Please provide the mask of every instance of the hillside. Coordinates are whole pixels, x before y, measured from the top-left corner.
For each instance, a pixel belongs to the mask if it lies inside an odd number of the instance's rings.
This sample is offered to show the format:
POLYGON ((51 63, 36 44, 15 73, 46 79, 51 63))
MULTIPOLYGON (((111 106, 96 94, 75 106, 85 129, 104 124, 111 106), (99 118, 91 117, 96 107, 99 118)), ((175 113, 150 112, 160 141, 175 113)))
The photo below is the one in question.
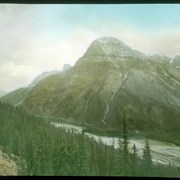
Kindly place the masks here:
POLYGON ((60 72, 56 70, 57 71, 45 72, 43 73, 38 76, 34 79, 32 83, 31 83, 26 87, 17 89, 17 90, 10 92, 6 94, 2 95, 2 98, 0 95, 0 100, 7 103, 14 104, 12 105, 16 106, 20 105, 23 102, 30 92, 31 90, 34 86, 45 78, 49 76, 60 72))
MULTIPOLYGON (((151 56, 147 56, 142 53, 130 48, 122 42, 115 38, 109 37, 104 37, 93 41, 85 53, 76 63, 74 67, 63 73, 49 76, 45 78, 34 86, 20 105, 24 109, 28 111, 39 115, 58 118, 86 124, 105 129, 121 129, 123 113, 126 112, 128 127, 131 131, 142 131, 148 133, 155 133, 159 134, 160 132, 167 133, 171 132, 179 134, 180 120, 179 122, 180 112, 180 71, 177 67, 173 65, 172 59, 164 56, 157 55, 151 56)), ((176 55, 176 64, 178 59, 176 55)))
POLYGON ((0 142, 3 148, 3 154, 0 153, 0 167, 3 166, 0 170, 1 175, 22 175, 63 176, 142 176, 147 176, 176 177, 180 177, 180 168, 169 164, 168 166, 157 163, 150 163, 145 156, 140 159, 137 155, 137 150, 135 150, 133 154, 130 149, 124 155, 124 142, 116 149, 114 143, 110 146, 105 145, 101 141, 97 142, 83 133, 78 134, 74 131, 61 128, 57 128, 53 126, 47 121, 39 117, 34 116, 24 112, 20 109, 11 105, 0 102, 0 142), (125 162, 125 155, 129 157, 125 162))

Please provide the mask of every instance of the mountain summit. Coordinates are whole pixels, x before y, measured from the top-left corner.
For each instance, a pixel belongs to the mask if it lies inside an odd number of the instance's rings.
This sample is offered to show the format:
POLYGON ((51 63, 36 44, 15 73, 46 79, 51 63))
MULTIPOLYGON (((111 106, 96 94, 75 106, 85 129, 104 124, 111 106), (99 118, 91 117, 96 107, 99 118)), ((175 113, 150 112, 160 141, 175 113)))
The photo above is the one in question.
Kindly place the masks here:
POLYGON ((126 56, 132 56, 137 57, 144 56, 143 54, 137 51, 132 49, 116 38, 112 37, 103 37, 98 39, 97 39, 92 42, 90 46, 86 52, 84 56, 98 56, 96 55, 103 56, 121 57, 126 56))
POLYGON ((172 131, 174 132, 179 131, 180 123, 179 119, 180 115, 180 73, 179 69, 170 64, 171 59, 164 60, 161 56, 155 56, 149 57, 127 46, 116 38, 103 37, 93 41, 85 53, 76 63, 73 67, 63 73, 56 74, 46 77, 32 88, 20 106, 28 111, 41 115, 58 118, 62 118, 68 121, 76 121, 86 123, 95 127, 110 129, 116 129, 121 128, 123 119, 124 111, 126 114, 128 128, 135 131, 154 132, 164 131, 168 132, 172 131))

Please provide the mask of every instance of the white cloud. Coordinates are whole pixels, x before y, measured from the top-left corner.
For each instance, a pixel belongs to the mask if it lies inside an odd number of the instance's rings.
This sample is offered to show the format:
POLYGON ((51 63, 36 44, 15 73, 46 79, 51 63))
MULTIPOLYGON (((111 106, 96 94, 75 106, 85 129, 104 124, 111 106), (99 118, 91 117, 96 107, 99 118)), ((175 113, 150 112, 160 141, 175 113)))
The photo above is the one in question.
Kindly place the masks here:
POLYGON ((147 32, 142 29, 138 29, 120 22, 111 22, 107 23, 99 22, 95 22, 91 27, 83 26, 77 26, 73 29, 68 31, 66 35, 62 37, 63 32, 65 28, 61 29, 61 27, 42 29, 38 31, 33 24, 32 18, 28 18, 32 11, 27 13, 24 11, 18 13, 18 10, 14 15, 14 12, 7 13, 5 17, 6 21, 1 18, 2 14, 0 10, 0 23, 1 21, 0 30, 0 52, 1 56, 0 61, 0 88, 4 90, 12 90, 27 85, 37 75, 45 71, 50 71, 56 69, 61 69, 63 65, 68 63, 72 65, 83 55, 93 40, 102 36, 114 36, 132 48, 147 54, 155 54, 160 53, 169 56, 175 56, 176 54, 180 54, 180 29, 171 30, 170 28, 159 32, 155 29, 154 32, 150 31, 147 32), (23 14, 27 14, 24 19, 23 14))
POLYGON ((29 84, 36 73, 33 70, 31 66, 21 65, 16 65, 12 62, 8 62, 6 63, 0 67, 0 82, 1 86, 0 89, 6 90, 8 91, 13 90, 20 87, 25 86, 29 84))
POLYGON ((104 29, 100 28, 97 30, 89 30, 82 28, 77 29, 70 35, 64 38, 63 40, 54 38, 55 34, 51 40, 51 33, 46 36, 40 36, 40 34, 32 36, 31 33, 27 43, 22 43, 18 48, 14 49, 8 49, 5 51, 12 51, 11 58, 6 60, 3 66, 0 66, 0 79, 1 89, 10 90, 18 88, 29 84, 36 75, 41 73, 44 71, 50 71, 56 69, 61 69, 66 62, 72 65, 83 55, 89 46, 92 41, 102 36, 112 36, 116 37, 132 48, 140 51, 144 53, 149 55, 158 53, 163 54, 169 56, 173 56, 180 53, 180 31, 173 31, 165 32, 161 34, 149 34, 145 32, 139 32, 138 30, 125 26, 114 25, 110 28, 104 29))

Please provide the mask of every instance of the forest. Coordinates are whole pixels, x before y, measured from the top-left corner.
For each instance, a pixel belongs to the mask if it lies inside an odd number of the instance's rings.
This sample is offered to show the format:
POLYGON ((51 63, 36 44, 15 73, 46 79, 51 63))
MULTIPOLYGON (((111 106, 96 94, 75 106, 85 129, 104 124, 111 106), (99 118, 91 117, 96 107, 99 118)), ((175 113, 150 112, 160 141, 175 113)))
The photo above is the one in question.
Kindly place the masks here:
POLYGON ((180 177, 180 167, 177 167, 172 164, 166 165, 155 163, 152 160, 151 153, 149 144, 147 139, 146 141, 143 153, 143 157, 139 158, 137 155, 137 150, 135 145, 130 149, 128 146, 128 129, 125 116, 124 117, 122 133, 119 137, 119 148, 115 149, 112 142, 112 146, 107 146, 100 141, 98 142, 86 136, 83 132, 80 134, 68 131, 63 128, 57 128, 51 125, 48 120, 35 116, 9 104, 0 102, 0 144, 3 148, 4 153, 10 154, 12 153, 25 159, 27 164, 27 173, 24 175, 31 176, 105 176, 134 176, 167 177, 180 177))

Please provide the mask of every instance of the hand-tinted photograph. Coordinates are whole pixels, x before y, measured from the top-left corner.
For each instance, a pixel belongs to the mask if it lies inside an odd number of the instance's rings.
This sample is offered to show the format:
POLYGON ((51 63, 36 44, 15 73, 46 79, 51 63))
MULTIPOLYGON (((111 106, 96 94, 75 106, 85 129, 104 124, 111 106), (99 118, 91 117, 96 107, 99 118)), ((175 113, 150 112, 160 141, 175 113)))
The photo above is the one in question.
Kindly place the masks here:
POLYGON ((180 22, 180 4, 68 4, 0 4, 0 176, 99 176, 176 177, 180 178, 180 22))

